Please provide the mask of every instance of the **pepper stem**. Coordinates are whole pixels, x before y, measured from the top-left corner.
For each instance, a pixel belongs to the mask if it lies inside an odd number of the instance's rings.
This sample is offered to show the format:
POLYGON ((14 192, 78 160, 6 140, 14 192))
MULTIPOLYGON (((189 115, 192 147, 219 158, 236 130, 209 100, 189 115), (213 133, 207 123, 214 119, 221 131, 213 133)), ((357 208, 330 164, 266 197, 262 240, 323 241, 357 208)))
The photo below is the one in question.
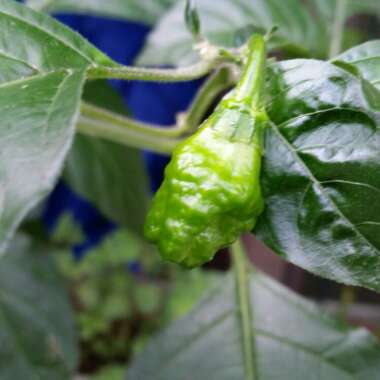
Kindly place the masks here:
POLYGON ((262 99, 265 75, 266 50, 264 37, 260 35, 254 35, 249 39, 247 46, 247 61, 240 80, 236 86, 234 100, 244 103, 253 109, 260 109, 262 106, 262 99))
POLYGON ((249 263, 246 259, 246 253, 240 239, 238 239, 231 247, 232 251, 233 265, 235 277, 235 284, 238 314, 242 340, 242 349, 245 373, 245 378, 248 380, 257 380, 257 360, 255 343, 254 326, 254 321, 251 303, 252 303, 251 291, 249 277, 249 263))

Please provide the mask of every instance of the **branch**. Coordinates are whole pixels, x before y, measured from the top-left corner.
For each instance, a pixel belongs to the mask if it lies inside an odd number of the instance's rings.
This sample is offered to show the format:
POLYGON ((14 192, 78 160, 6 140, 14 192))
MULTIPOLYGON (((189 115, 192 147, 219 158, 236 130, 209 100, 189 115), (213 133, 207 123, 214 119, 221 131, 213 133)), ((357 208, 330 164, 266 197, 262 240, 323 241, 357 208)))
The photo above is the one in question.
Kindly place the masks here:
POLYGON ((179 126, 183 125, 182 129, 186 132, 194 132, 198 127, 206 113, 215 101, 218 96, 224 91, 228 89, 236 83, 237 79, 233 74, 231 68, 227 67, 222 67, 207 79, 196 95, 192 103, 186 113, 183 115, 183 119, 179 121, 179 126))
POLYGON ((202 77, 210 72, 220 63, 220 59, 217 55, 209 59, 200 61, 194 65, 172 69, 145 68, 125 66, 110 67, 102 66, 90 66, 87 72, 87 79, 118 79, 142 81, 169 82, 175 82, 188 81, 202 77))
POLYGON ((336 56, 340 53, 342 46, 343 34, 346 17, 347 0, 337 0, 332 31, 331 34, 331 40, 329 52, 329 57, 330 59, 336 56))
POLYGON ((257 380, 256 361, 256 356, 254 340, 253 328, 252 324, 253 318, 251 307, 250 289, 249 285, 248 270, 248 264, 246 258, 246 254, 240 240, 237 240, 231 247, 232 249, 233 265, 235 276, 236 289, 239 308, 241 330, 242 338, 242 348, 244 357, 245 377, 248 380, 257 380))
POLYGON ((147 149, 160 153, 171 153, 176 145, 181 141, 180 137, 186 135, 195 131, 200 123, 205 113, 209 108, 221 92, 235 83, 236 79, 232 74, 230 68, 224 67, 219 70, 206 81, 197 94, 188 111, 179 118, 177 125, 169 127, 164 127, 157 125, 140 122, 130 118, 96 106, 83 102, 81 106, 81 116, 78 125, 78 131, 85 134, 100 137, 109 140, 138 148, 147 149))
POLYGON ((81 115, 85 118, 112 124, 128 129, 133 130, 139 133, 143 133, 148 135, 162 137, 177 137, 181 135, 181 128, 176 126, 168 127, 163 127, 159 125, 151 124, 137 121, 125 116, 85 102, 82 102, 81 107, 81 115))
POLYGON ((130 129, 125 126, 107 121, 107 122, 90 118, 81 115, 77 124, 77 131, 80 133, 101 138, 120 144, 136 148, 150 150, 159 153, 170 154, 181 140, 182 139, 164 136, 152 135, 149 131, 130 129))

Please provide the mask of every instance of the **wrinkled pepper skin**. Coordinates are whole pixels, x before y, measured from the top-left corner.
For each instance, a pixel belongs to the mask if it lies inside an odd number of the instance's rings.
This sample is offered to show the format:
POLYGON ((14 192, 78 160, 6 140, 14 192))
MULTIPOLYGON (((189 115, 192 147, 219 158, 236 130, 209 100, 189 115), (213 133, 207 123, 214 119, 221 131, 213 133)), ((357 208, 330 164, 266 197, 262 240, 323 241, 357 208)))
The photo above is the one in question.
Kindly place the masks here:
POLYGON ((151 242, 156 243, 163 258, 187 267, 197 266, 211 260, 217 250, 234 242, 242 232, 251 230, 264 207, 260 186, 260 173, 262 154, 263 132, 267 122, 267 116, 261 104, 262 83, 264 79, 265 53, 264 41, 261 36, 253 36, 249 43, 249 56, 241 79, 236 88, 224 97, 213 113, 201 126, 195 134, 180 144, 175 150, 170 162, 166 168, 164 181, 155 196, 145 224, 145 235, 151 242))

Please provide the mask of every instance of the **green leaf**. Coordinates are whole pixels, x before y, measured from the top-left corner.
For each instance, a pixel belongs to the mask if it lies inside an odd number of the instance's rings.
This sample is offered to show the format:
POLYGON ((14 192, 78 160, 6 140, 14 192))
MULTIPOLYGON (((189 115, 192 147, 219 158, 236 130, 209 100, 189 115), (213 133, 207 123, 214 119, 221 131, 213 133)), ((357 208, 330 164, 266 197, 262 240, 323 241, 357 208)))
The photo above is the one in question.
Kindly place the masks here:
MULTIPOLYGON (((262 274, 254 273, 249 280, 250 300, 253 316, 250 320, 250 326, 255 343, 256 357, 251 359, 255 364, 257 375, 260 380, 327 379, 342 380, 377 379, 380 368, 380 343, 364 329, 352 329, 336 321, 324 314, 312 304, 291 292, 262 274)), ((224 278, 219 287, 210 292, 189 315, 173 324, 153 339, 141 355, 136 358, 128 372, 128 380, 181 380, 189 378, 193 380, 245 380, 242 347, 243 341, 239 301, 232 277, 224 278)))
POLYGON ((41 200, 52 189, 72 140, 87 65, 113 65, 115 64, 81 37, 48 16, 35 12, 24 6, 10 0, 0 0, 0 29, 2 33, 0 40, 0 112, 1 116, 0 133, 0 197, 2 205, 0 212, 0 251, 4 249, 6 242, 27 212, 41 200))
POLYGON ((74 13, 93 14, 101 16, 139 21, 150 25, 155 23, 159 18, 170 6, 174 4, 177 0, 107 0, 108 1, 100 0, 28 0, 27 5, 35 9, 42 10, 49 12, 63 12, 74 13))
POLYGON ((343 53, 334 59, 334 63, 344 62, 355 66, 362 76, 367 80, 373 84, 376 88, 380 90, 380 40, 373 40, 375 41, 370 41, 355 47, 343 53))
MULTIPOLYGON (((273 40, 274 46, 292 45, 292 50, 301 50, 305 55, 305 49, 310 50, 318 56, 323 56, 327 50, 327 35, 325 31, 302 4, 301 0, 289 0, 285 1, 271 0, 219 0, 217 6, 214 0, 205 0, 197 2, 197 7, 202 27, 202 33, 213 43, 228 46, 235 45, 236 35, 240 35, 242 29, 252 25, 263 32, 268 31, 275 25, 280 27, 273 40)), ((156 64, 162 64, 183 65, 195 60, 195 56, 192 50, 192 37, 183 21, 185 2, 181 1, 164 16, 149 37, 147 45, 139 59, 140 63, 149 65, 156 64)))
POLYGON ((0 379, 5 380, 23 379, 54 380, 66 380, 70 378, 77 366, 78 358, 74 325, 69 301, 63 286, 63 282, 45 249, 36 245, 31 244, 28 240, 20 237, 10 245, 8 253, 0 258, 0 379))
POLYGON ((348 284, 367 287, 380 292, 380 112, 373 109, 373 87, 367 82, 329 63, 312 60, 290 60, 273 67, 268 91, 273 94, 267 111, 272 122, 267 131, 266 137, 262 184, 266 207, 255 231, 264 242, 285 259, 315 274, 348 284))
POLYGON ((0 143, 1 160, 0 175, 0 183, 4 193, 3 208, 0 221, 0 250, 4 249, 6 243, 26 213, 42 199, 53 187, 56 179, 60 172, 63 161, 70 146, 72 137, 74 133, 74 124, 80 98, 80 93, 84 75, 83 71, 73 71, 63 70, 34 76, 0 85, 0 110, 1 114, 0 143))
MULTIPOLYGON (((91 202, 105 215, 113 221, 122 224, 136 233, 142 235, 144 219, 148 206, 149 200, 148 181, 142 155, 140 151, 101 139, 82 135, 77 135, 67 160, 64 175, 65 180, 75 192, 91 202)), ((125 108, 120 97, 108 84, 100 82, 90 84, 91 88, 86 87, 85 98, 100 106, 104 106, 114 111, 125 112, 125 108)))
POLYGON ((57 70, 68 69, 82 69, 92 64, 115 66, 116 64, 79 35, 47 15, 36 12, 11 0, 0 0, 0 27, 2 34, 0 41, 0 65, 1 71, 0 84, 10 81, 41 73, 46 73, 57 70))

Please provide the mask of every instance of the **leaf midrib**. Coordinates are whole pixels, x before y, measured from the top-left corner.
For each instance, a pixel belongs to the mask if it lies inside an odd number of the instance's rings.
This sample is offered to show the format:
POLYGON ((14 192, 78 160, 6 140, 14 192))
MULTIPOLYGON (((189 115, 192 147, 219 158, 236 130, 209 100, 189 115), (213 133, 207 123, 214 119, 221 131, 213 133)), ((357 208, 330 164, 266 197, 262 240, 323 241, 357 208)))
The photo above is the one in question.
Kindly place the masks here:
POLYGON ((322 185, 317 179, 314 175, 309 168, 301 158, 298 153, 293 147, 287 139, 282 134, 279 129, 275 123, 271 121, 270 124, 273 130, 288 148, 292 153, 296 160, 301 166, 309 176, 309 179, 318 187, 321 192, 330 203, 333 207, 339 216, 352 228, 354 232, 368 244, 368 246, 372 248, 376 253, 380 253, 378 249, 373 245, 373 243, 368 240, 344 214, 340 209, 333 199, 326 193, 325 189, 322 185))
MULTIPOLYGON (((327 357, 323 355, 323 352, 319 352, 311 349, 303 344, 293 341, 285 337, 281 337, 277 335, 262 329, 256 329, 255 332, 259 335, 265 336, 271 338, 275 340, 299 349, 308 353, 318 358, 336 368, 344 373, 351 375, 352 374, 327 357)), ((317 320, 314 316, 313 311, 308 308, 304 303, 297 302, 287 294, 280 291, 282 290, 277 290, 273 285, 266 278, 260 275, 256 274, 255 280, 269 292, 273 295, 279 298, 286 298, 287 303, 293 305, 294 309, 299 310, 312 320, 317 320)), ((340 341, 339 339, 339 344, 346 340, 346 335, 344 335, 340 341)), ((329 350, 338 344, 336 342, 328 347, 328 351, 329 350)), ((323 314, 330 318, 330 317, 327 313, 323 312, 323 314)), ((318 309, 312 304, 314 311, 318 309)), ((342 331, 342 333, 346 334, 347 330, 342 331)), ((355 377, 352 378, 357 380, 355 377)))
MULTIPOLYGON (((10 18, 30 26, 30 27, 35 29, 46 34, 60 42, 65 46, 76 53, 82 57, 90 64, 90 63, 94 63, 91 58, 86 55, 81 51, 76 48, 76 47, 72 45, 67 41, 61 38, 54 33, 50 30, 44 29, 30 21, 12 14, 0 9, 0 15, 2 15, 10 18)), ((1 2, 0 5, 1 7, 1 2)))
MULTIPOLYGON (((3 82, 5 83, 0 83, 0 89, 12 86, 21 84, 25 84, 25 82, 27 82, 44 78, 44 77, 49 76, 53 74, 65 73, 66 71, 67 75, 69 75, 71 69, 58 69, 53 71, 41 72, 39 71, 37 74, 25 77, 22 77, 11 81, 3 82)), ((75 71, 79 71, 81 70, 77 70, 75 71)))
POLYGON ((371 55, 373 56, 369 56, 361 58, 355 59, 351 61, 347 57, 347 62, 351 64, 355 64, 368 61, 374 60, 378 60, 380 59, 380 55, 371 55))
MULTIPOLYGON (((285 337, 282 337, 272 333, 270 331, 258 328, 252 329, 253 334, 257 337, 259 336, 268 338, 285 345, 290 346, 317 358, 327 364, 345 374, 349 375, 353 380, 357 380, 356 374, 350 372, 335 362, 324 355, 323 352, 319 352, 308 347, 302 344, 285 337)), ((233 317, 236 311, 231 304, 231 309, 228 310, 215 318, 195 334, 184 346, 173 355, 158 369, 159 373, 155 373, 155 376, 161 376, 164 368, 174 363, 177 358, 191 347, 198 339, 203 337, 209 330, 218 325, 230 317, 233 317)), ((285 297, 289 303, 293 304, 295 308, 303 312, 308 316, 312 316, 314 314, 303 305, 295 302, 287 296, 273 288, 269 283, 262 278, 260 274, 257 271, 255 281, 257 281, 272 294, 281 298, 285 297)), ((339 341, 340 345, 347 338, 343 337, 343 339, 339 341)), ((250 292, 252 294, 252 288, 249 284, 250 292)), ((330 348, 337 345, 336 341, 330 348)))
POLYGON ((368 116, 366 113, 359 109, 357 109, 350 107, 335 106, 333 107, 329 107, 324 109, 316 110, 318 111, 307 112, 293 117, 286 120, 285 120, 279 124, 278 125, 274 123, 277 127, 278 128, 280 128, 285 125, 289 123, 295 122, 300 119, 304 117, 314 116, 317 115, 334 111, 347 111, 364 115, 368 116))
POLYGON ((23 64, 33 70, 38 72, 39 70, 31 64, 26 61, 25 61, 20 58, 13 56, 6 52, 2 50, 0 50, 0 56, 2 56, 13 61, 15 61, 23 64))
POLYGON ((355 374, 346 369, 341 367, 332 360, 329 359, 321 353, 311 349, 310 348, 295 341, 293 341, 285 337, 274 334, 268 331, 263 330, 259 329, 256 329, 255 332, 258 335, 271 339, 277 342, 281 343, 299 350, 311 355, 330 365, 338 370, 343 373, 347 375, 354 380, 358 380, 355 374))

